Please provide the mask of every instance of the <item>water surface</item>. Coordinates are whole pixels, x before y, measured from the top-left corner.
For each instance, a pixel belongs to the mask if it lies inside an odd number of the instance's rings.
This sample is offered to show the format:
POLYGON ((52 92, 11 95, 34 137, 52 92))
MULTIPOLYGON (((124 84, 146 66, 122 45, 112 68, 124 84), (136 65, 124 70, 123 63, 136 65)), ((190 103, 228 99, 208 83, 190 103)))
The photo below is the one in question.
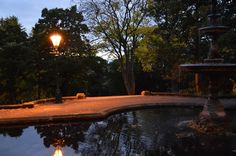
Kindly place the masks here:
MULTIPOLYGON (((8 128, 0 128, 0 156, 16 156, 20 155, 25 156, 52 156, 56 147, 59 148, 63 151, 64 156, 91 156, 113 156, 120 155, 141 156, 145 155, 149 156, 164 156, 168 155, 173 156, 177 155, 181 156, 186 155, 196 156, 213 155, 232 155, 236 154, 236 135, 220 136, 209 136, 196 134, 193 130, 189 129, 184 126, 187 121, 195 119, 200 111, 199 109, 181 108, 155 108, 151 109, 146 109, 127 112, 113 115, 102 121, 91 121, 72 123, 68 122, 66 124, 31 126, 8 128)), ((228 114, 232 120, 231 124, 236 123, 236 111, 229 111, 228 114)))

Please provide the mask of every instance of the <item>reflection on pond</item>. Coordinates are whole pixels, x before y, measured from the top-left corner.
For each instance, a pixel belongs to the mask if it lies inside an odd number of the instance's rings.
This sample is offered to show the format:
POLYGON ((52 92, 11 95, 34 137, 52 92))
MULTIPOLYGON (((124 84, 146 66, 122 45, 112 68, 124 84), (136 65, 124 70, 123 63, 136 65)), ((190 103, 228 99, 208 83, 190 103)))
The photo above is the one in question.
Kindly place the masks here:
POLYGON ((25 127, 1 127, 0 130, 0 134, 2 134, 4 136, 16 137, 20 137, 22 134, 24 129, 28 127, 27 126, 25 127))
MULTIPOLYGON (((39 155, 35 154, 33 156, 40 156, 45 155, 52 156, 61 155, 65 156, 86 155, 110 155, 114 156, 119 155, 136 155, 143 156, 156 155, 154 156, 163 155, 234 155, 236 151, 236 138, 235 131, 218 136, 211 135, 202 135, 194 133, 191 129, 188 129, 184 126, 186 121, 194 119, 198 114, 200 110, 196 109, 178 108, 160 108, 158 109, 149 109, 132 111, 113 115, 103 121, 85 122, 80 122, 72 124, 48 125, 31 127, 19 129, 19 127, 13 130, 19 133, 12 133, 9 129, 3 128, 0 131, 3 136, 0 136, 0 152, 8 156, 14 155, 7 150, 3 145, 2 138, 9 142, 9 147, 14 143, 8 141, 13 137, 17 137, 19 139, 19 143, 13 142, 18 145, 12 150, 19 150, 23 148, 27 149, 31 149, 31 156, 33 151, 40 151, 39 155), (32 142, 28 141, 30 140, 35 140, 32 142)), ((234 124, 236 116, 235 110, 230 113, 230 115, 234 124)), ((22 155, 26 156, 29 155, 26 151, 21 151, 22 155)))
POLYGON ((78 152, 79 146, 79 142, 84 142, 84 134, 87 130, 91 124, 87 122, 83 122, 85 123, 73 125, 69 124, 56 125, 50 126, 36 126, 35 128, 37 132, 43 140, 45 147, 49 148, 51 145, 55 147, 59 146, 62 147, 66 146, 70 147, 76 151, 74 152, 78 152))

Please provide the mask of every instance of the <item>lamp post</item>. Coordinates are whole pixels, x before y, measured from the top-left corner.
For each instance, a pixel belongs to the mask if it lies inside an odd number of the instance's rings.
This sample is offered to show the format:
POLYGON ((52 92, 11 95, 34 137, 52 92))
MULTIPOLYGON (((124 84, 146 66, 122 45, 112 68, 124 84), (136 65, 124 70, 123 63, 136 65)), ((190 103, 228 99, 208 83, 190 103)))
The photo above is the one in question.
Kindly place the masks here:
MULTIPOLYGON (((58 56, 61 54, 58 50, 58 48, 60 44, 60 42, 62 38, 59 34, 55 34, 51 36, 50 37, 50 38, 52 42, 54 48, 53 52, 51 52, 49 53, 57 57, 58 56)), ((55 99, 55 103, 62 103, 61 90, 60 92, 59 81, 59 74, 57 66, 57 63, 56 66, 57 73, 56 78, 56 88, 55 99)))

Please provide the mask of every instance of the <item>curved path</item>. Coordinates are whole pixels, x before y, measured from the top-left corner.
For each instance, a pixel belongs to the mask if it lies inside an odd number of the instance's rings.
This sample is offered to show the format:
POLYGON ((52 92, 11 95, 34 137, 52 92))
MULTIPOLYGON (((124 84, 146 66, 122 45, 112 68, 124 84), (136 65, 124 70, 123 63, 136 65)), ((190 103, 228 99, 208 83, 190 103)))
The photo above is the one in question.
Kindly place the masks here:
MULTIPOLYGON (((95 119, 105 118, 112 113, 119 111, 136 108, 143 107, 158 106, 156 107, 165 106, 180 106, 189 107, 202 106, 205 101, 205 98, 193 97, 165 96, 146 96, 137 95, 133 96, 118 96, 96 97, 88 97, 85 99, 74 99, 66 100, 61 104, 49 103, 39 104, 32 108, 6 109, 0 109, 0 125, 6 125, 29 124, 47 123, 54 122, 71 122, 76 120, 95 119)), ((233 108, 236 103, 236 99, 226 99, 222 100, 226 108, 233 108)))

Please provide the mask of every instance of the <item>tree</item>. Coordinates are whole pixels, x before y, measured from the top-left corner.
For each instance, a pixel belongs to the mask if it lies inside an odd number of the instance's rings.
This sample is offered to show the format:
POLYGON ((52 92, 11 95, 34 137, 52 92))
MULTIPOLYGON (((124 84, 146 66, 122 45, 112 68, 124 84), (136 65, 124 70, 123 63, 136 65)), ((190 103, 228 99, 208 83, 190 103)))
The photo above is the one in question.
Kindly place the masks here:
MULTIPOLYGON (((159 83, 161 83, 165 81, 169 81, 173 84, 171 88, 167 87, 165 90, 161 89, 164 87, 159 87, 155 88, 163 91, 175 91, 176 91, 176 87, 178 79, 179 71, 178 73, 178 68, 179 64, 183 63, 187 59, 185 54, 187 53, 187 47, 186 43, 180 40, 176 35, 166 36, 165 32, 161 31, 159 27, 155 26, 151 27, 146 27, 141 29, 140 31, 143 35, 144 37, 138 42, 138 46, 135 52, 139 62, 140 62, 144 71, 149 73, 151 75, 154 73, 158 74, 159 79, 159 83)), ((163 84, 158 84, 158 86, 162 86, 163 84)), ((163 86, 168 86, 169 85, 165 85, 163 86)))
POLYGON ((148 5, 148 1, 144 0, 120 0, 122 1, 114 0, 101 0, 103 1, 95 0, 91 0, 82 5, 86 6, 85 13, 90 21, 91 30, 97 38, 96 43, 102 52, 106 52, 111 55, 115 57, 119 62, 124 83, 128 94, 135 94, 135 82, 134 69, 135 57, 134 52, 137 47, 137 43, 140 37, 140 36, 137 32, 139 28, 146 24, 147 24, 146 11, 148 5))
POLYGON ((35 97, 31 93, 34 88, 30 84, 34 78, 31 74, 32 66, 32 55, 29 46, 27 38, 27 34, 18 21, 17 17, 12 16, 4 19, 2 17, 0 20, 0 80, 1 92, 0 99, 1 103, 17 103, 35 97))
POLYGON ((179 1, 173 0, 168 0, 166 1, 162 0, 158 1, 156 0, 154 5, 151 9, 152 15, 155 17, 157 25, 162 33, 166 40, 170 40, 173 37, 177 38, 179 41, 183 42, 187 45, 186 49, 188 53, 187 54, 191 61, 196 62, 202 61, 202 57, 206 56, 205 52, 201 53, 199 46, 199 35, 198 28, 202 26, 206 21, 207 14, 208 8, 208 2, 206 1, 193 1, 183 0, 179 1), (176 7, 171 7, 174 6, 176 7))
POLYGON ((236 9, 236 1, 232 0, 224 0, 226 1, 221 1, 220 5, 219 3, 218 6, 220 11, 223 15, 222 20, 223 24, 229 26, 230 28, 229 32, 228 32, 222 36, 219 40, 219 45, 221 54, 224 58, 226 62, 236 63, 236 46, 235 48, 236 43, 236 13, 235 15, 236 9))
POLYGON ((36 23, 34 28, 33 29, 33 33, 32 40, 34 40, 36 45, 38 45, 38 49, 43 52, 48 53, 51 47, 51 42, 50 44, 49 38, 50 34, 56 32, 60 33, 63 37, 63 43, 60 47, 64 54, 77 56, 80 55, 87 55, 92 53, 90 53, 91 51, 90 46, 84 34, 89 32, 87 25, 83 23, 84 19, 81 12, 78 12, 76 6, 72 6, 72 7, 68 9, 64 9, 58 8, 48 10, 47 8, 43 9, 42 12, 42 18, 38 20, 38 23, 36 23))
POLYGON ((55 88, 53 80, 55 80, 55 72, 58 72, 60 73, 60 81, 62 92, 67 95, 71 95, 73 90, 74 95, 76 93, 75 88, 70 88, 72 84, 79 84, 74 81, 77 81, 81 80, 83 75, 85 75, 81 73, 86 73, 87 65, 83 64, 84 58, 92 56, 95 54, 92 50, 88 40, 85 35, 89 30, 86 24, 84 24, 84 19, 81 12, 78 12, 76 6, 71 6, 73 7, 67 9, 63 9, 57 8, 48 10, 46 8, 42 10, 42 16, 35 25, 32 32, 32 36, 30 39, 34 48, 36 52, 36 62, 38 90, 38 98, 52 96, 53 91, 52 88, 55 88), (50 34, 55 32, 59 33, 63 36, 63 40, 58 50, 64 54, 56 60, 48 53, 52 50, 52 45, 49 39, 50 34), (55 71, 56 66, 60 68, 55 71), (65 87, 65 83, 69 84, 65 87), (67 90, 71 89, 71 91, 67 90))
POLYGON ((88 40, 85 35, 89 30, 81 13, 82 12, 78 12, 76 6, 74 6, 68 9, 58 9, 58 8, 49 10, 47 9, 43 9, 42 14, 42 18, 38 22, 33 29, 31 40, 36 52, 36 69, 38 92, 38 98, 42 98, 46 97, 53 96, 55 85, 55 69, 60 75, 60 85, 61 91, 63 96, 68 95, 73 95, 79 92, 84 92, 90 96, 103 95, 107 95, 107 86, 106 81, 107 65, 107 61, 99 57, 95 56, 96 50, 92 49, 90 45, 88 40), (52 57, 49 53, 52 49, 51 41, 49 41, 49 37, 50 33, 56 31, 63 35, 63 39, 62 43, 59 48, 59 51, 64 53, 60 56, 56 59, 52 57))

